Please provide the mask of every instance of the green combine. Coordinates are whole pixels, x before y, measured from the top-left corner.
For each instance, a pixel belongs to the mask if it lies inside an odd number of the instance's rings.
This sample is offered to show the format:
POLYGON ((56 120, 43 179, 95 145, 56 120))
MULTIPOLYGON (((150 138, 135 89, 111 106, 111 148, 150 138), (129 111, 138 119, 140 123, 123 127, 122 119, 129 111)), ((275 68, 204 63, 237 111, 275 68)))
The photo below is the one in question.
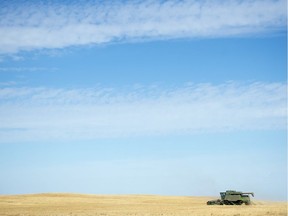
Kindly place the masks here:
POLYGON ((213 200, 207 202, 207 205, 242 205, 244 202, 246 205, 250 205, 251 203, 249 195, 252 195, 254 198, 254 193, 252 192, 241 192, 232 190, 228 190, 225 192, 220 192, 220 195, 221 199, 213 200))

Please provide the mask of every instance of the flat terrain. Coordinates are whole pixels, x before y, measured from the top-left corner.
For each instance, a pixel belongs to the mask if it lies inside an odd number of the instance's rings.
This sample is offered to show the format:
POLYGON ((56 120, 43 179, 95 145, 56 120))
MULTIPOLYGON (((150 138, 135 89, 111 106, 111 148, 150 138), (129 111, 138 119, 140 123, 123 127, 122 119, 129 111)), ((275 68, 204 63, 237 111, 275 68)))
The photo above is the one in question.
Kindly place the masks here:
POLYGON ((253 200, 254 205, 246 206, 207 206, 206 201, 214 198, 209 197, 187 197, 165 196, 133 195, 121 195, 117 196, 109 195, 91 195, 69 194, 37 194, 33 195, 0 196, 0 215, 3 216, 146 216, 150 215, 161 216, 186 216, 190 215, 209 216, 264 216, 268 215, 279 216, 287 216, 287 203, 262 202, 253 200))

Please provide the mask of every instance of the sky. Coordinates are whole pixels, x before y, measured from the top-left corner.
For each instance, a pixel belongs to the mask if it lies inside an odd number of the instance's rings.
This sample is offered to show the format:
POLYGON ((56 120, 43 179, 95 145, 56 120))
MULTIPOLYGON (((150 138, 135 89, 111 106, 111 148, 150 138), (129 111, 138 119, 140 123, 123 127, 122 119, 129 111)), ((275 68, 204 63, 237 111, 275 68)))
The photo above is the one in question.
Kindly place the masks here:
POLYGON ((255 193, 255 200, 287 200, 287 8, 285 0, 220 0, 216 1, 180 0, 115 1, 86 0, 76 1, 57 0, 45 1, 5 0, 0 2, 0 171, 0 194, 17 194, 59 192, 98 194, 147 194, 189 196, 218 196, 220 191, 231 189, 255 193))

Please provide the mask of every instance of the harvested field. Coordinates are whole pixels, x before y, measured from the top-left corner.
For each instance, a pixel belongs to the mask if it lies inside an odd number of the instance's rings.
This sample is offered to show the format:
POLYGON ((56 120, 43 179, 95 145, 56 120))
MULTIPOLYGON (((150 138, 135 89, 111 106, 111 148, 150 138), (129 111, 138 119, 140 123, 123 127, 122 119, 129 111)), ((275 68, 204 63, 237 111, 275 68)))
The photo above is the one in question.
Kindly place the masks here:
POLYGON ((214 198, 209 197, 188 197, 166 196, 134 195, 92 195, 70 194, 36 194, 34 195, 24 195, 0 196, 0 215, 3 216, 146 216, 150 215, 161 216, 185 216, 189 215, 210 216, 263 216, 267 215, 280 216, 287 216, 287 203, 283 202, 282 203, 254 201, 253 205, 247 206, 207 206, 206 201, 214 198))

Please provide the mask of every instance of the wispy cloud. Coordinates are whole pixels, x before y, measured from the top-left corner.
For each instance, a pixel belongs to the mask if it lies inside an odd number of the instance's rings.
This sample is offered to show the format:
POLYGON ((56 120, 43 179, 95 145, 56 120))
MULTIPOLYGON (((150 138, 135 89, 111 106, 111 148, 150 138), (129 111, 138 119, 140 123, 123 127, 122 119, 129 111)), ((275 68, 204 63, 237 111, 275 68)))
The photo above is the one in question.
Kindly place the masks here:
POLYGON ((55 68, 39 67, 0 67, 0 72, 44 72, 55 71, 59 69, 54 67, 55 68))
POLYGON ((14 86, 18 84, 18 83, 14 81, 7 81, 5 82, 0 82, 0 89, 1 87, 5 87, 14 86))
POLYGON ((63 3, 39 2, 28 2, 6 1, 1 3, 0 14, 0 53, 16 53, 22 50, 48 49, 68 47, 78 45, 84 45, 99 44, 120 41, 128 41, 139 39, 188 38, 235 36, 268 32, 286 28, 286 0, 256 0, 242 1, 234 0, 214 1, 210 0, 200 1, 195 0, 189 1, 180 1, 176 0, 166 1, 154 0, 152 1, 106 1, 81 1, 77 3, 73 1, 67 5, 63 3))
POLYGON ((33 88, 1 88, 0 93, 0 142, 34 141, 61 140, 82 140, 112 137, 120 137, 186 134, 204 132, 251 130, 271 130, 286 129, 286 84, 280 83, 261 83, 239 84, 233 82, 220 85, 204 84, 188 85, 177 88, 162 88, 158 86, 134 87, 122 90, 110 88, 69 89, 33 88))

